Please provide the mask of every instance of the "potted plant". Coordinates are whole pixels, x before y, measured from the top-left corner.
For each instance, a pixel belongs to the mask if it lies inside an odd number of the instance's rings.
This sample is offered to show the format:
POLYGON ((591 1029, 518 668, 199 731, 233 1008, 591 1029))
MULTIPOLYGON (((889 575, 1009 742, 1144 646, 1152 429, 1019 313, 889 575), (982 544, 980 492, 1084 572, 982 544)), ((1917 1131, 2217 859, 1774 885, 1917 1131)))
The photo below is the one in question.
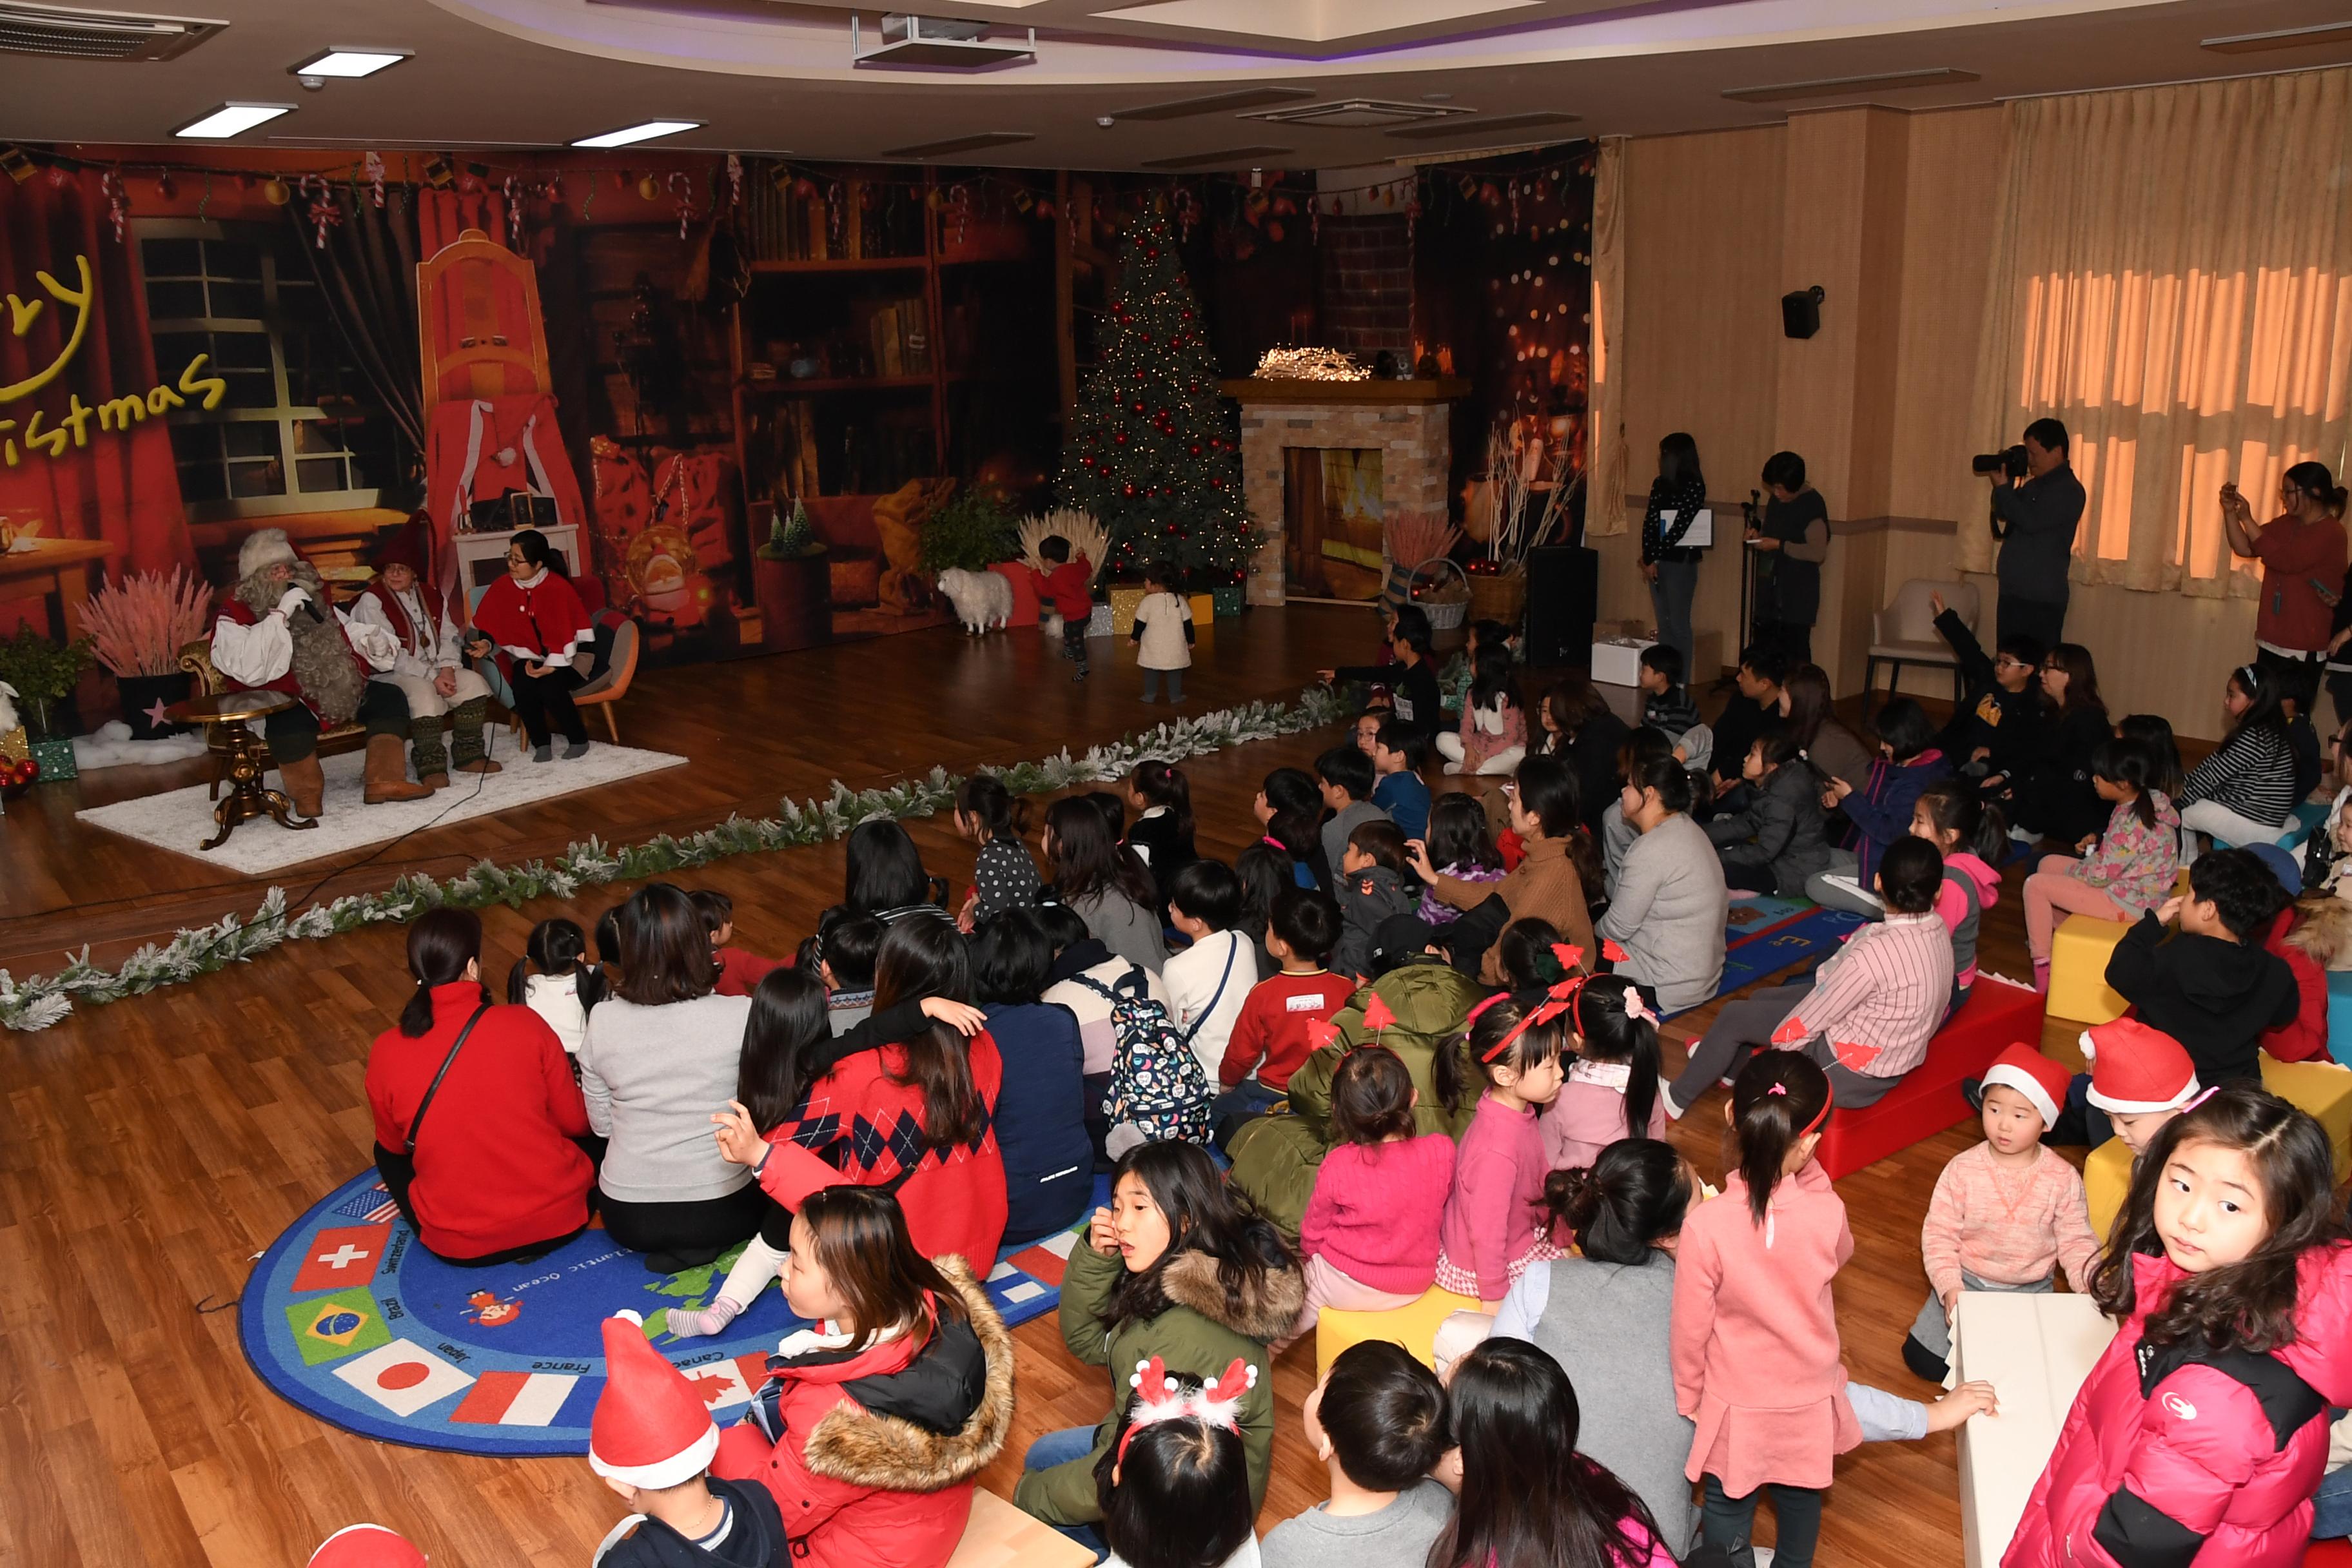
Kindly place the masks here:
POLYGON ((803 501, 794 498, 787 510, 781 500, 772 507, 769 536, 754 552, 753 588, 760 613, 762 647, 782 652, 829 641, 831 634, 831 601, 827 546, 816 534, 803 501))
POLYGON ((136 740, 159 739, 180 730, 162 718, 164 708, 187 697, 192 678, 179 664, 182 648, 205 635, 212 596, 210 586, 176 565, 169 574, 143 573, 121 576, 90 598, 80 614, 82 629, 90 636, 98 662, 117 679, 122 717, 136 740))
POLYGON ((1011 557, 1019 550, 1019 523, 996 498, 973 488, 962 489, 926 519, 921 525, 920 567, 931 576, 951 568, 983 573, 997 563, 1011 557))
POLYGON ((39 766, 43 782, 75 778, 77 772, 70 739, 53 732, 54 707, 71 694, 79 679, 93 662, 92 639, 86 637, 61 647, 22 621, 15 637, 0 644, 0 680, 16 689, 17 704, 27 729, 30 756, 39 766))

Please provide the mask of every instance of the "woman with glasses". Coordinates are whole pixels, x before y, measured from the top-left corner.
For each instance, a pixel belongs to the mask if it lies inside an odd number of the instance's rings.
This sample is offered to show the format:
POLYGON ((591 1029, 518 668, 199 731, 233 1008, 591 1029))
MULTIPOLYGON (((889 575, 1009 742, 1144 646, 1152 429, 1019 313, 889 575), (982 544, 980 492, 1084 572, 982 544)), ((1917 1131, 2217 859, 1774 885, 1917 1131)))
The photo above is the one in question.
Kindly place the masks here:
POLYGON ((490 586, 473 614, 474 636, 467 650, 476 658, 495 655, 513 693, 512 709, 529 736, 536 763, 552 760, 551 731, 560 727, 567 740, 566 761, 585 756, 589 747, 584 722, 572 698, 584 679, 573 661, 592 650, 593 629, 588 613, 543 533, 528 528, 514 534, 507 553, 507 574, 490 586))

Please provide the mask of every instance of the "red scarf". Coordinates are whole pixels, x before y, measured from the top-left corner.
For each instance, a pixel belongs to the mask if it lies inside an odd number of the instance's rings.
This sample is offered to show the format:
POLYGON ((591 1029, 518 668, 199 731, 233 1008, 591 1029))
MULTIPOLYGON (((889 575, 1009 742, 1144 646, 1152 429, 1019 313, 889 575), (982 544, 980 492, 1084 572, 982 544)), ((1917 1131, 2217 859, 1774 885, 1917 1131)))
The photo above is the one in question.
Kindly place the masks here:
POLYGON ((585 608, 569 580, 550 569, 528 590, 509 575, 501 576, 488 590, 473 616, 476 628, 510 656, 515 649, 523 649, 536 658, 566 661, 593 643, 593 630, 585 608))

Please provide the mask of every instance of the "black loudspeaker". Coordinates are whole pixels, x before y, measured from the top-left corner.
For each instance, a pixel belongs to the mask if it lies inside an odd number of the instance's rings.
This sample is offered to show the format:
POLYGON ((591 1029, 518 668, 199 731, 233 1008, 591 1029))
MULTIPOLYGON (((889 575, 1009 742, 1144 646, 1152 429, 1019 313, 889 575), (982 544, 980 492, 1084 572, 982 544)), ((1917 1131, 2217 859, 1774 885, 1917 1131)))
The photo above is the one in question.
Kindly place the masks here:
POLYGON ((1790 339, 1808 339, 1816 334, 1821 325, 1820 307, 1826 292, 1821 286, 1815 286, 1808 289, 1789 293, 1781 298, 1784 334, 1790 339))
POLYGON ((1538 667, 1585 667, 1590 658, 1598 605, 1599 554, 1589 547, 1554 546, 1532 549, 1528 561, 1527 662, 1538 667))

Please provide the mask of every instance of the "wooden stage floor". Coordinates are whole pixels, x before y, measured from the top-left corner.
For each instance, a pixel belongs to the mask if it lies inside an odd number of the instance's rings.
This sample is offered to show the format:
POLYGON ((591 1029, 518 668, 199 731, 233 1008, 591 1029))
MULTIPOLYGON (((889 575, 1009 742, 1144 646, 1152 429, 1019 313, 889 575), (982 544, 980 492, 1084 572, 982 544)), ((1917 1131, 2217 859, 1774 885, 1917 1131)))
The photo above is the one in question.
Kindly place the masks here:
MULTIPOLYGON (((269 1394, 245 1366, 231 1310, 253 1257, 323 1191, 367 1164, 372 1135, 361 1082, 367 1047, 410 990, 396 927, 281 949, 230 972, 76 1016, 43 1033, 0 1037, 0 1568, 297 1564, 334 1527, 371 1519, 409 1532, 438 1565, 581 1565, 620 1510, 583 1460, 499 1460, 388 1447, 325 1426, 269 1394)), ((1169 713, 1139 705, 1131 662, 1103 663, 1082 688, 1034 633, 974 641, 945 629, 733 665, 660 672, 643 680, 621 714, 625 741, 689 755, 691 769, 423 836, 328 884, 333 892, 381 885, 404 868, 450 874, 476 858, 524 858, 595 831, 611 842, 695 828, 844 783, 865 787, 932 766, 1015 761, 1115 738, 1169 713)), ((0 966, 46 971, 62 947, 95 942, 99 956, 254 903, 263 884, 208 875, 201 862, 147 851, 75 824, 73 807, 187 781, 161 772, 95 775, 0 820, 0 966)), ((1916 1398, 1931 1393, 1903 1369, 1898 1348, 1924 1291, 1917 1232, 1937 1173, 1974 1137, 1959 1129, 1842 1182, 1858 1247, 1835 1290, 1847 1364, 1856 1377, 1916 1398)), ((1826 1511, 1822 1562, 1937 1568, 1960 1561, 1953 1440, 1863 1448, 1842 1461, 1826 1511)), ((1360 611, 1300 605, 1220 625, 1197 655, 1185 711, 1294 694, 1317 668, 1368 655, 1371 625, 1360 611)), ((839 895, 838 846, 731 860, 677 879, 732 895, 743 946, 787 952, 839 895)), ((1019 1329, 1018 1407, 1012 1441, 983 1483, 1008 1496, 1030 1439, 1105 1412, 1108 1377, 1069 1358, 1050 1317, 1019 1329)), ((1248 745, 1189 763, 1203 852, 1229 858, 1255 836, 1249 801, 1267 769, 1310 761, 1337 731, 1248 745)), ((1262 1529, 1322 1499, 1324 1476, 1299 1437, 1298 1405, 1314 1381, 1311 1337, 1277 1364, 1277 1451, 1262 1529)), ((581 902, 484 911, 499 968, 537 920, 562 912, 588 925, 617 892, 600 889, 581 902)), ((2014 866, 1981 940, 1985 965, 2012 975, 2027 972, 2014 866)), ((1712 1178, 1724 1168, 1716 1095, 1675 1128, 1676 1141, 1712 1178)), ((929 866, 961 882, 971 855, 943 819, 908 824, 929 866)), ((1714 1009, 1670 1025, 1670 1064, 1714 1009)), ((276 878, 296 891, 330 872, 320 866, 276 878)))

